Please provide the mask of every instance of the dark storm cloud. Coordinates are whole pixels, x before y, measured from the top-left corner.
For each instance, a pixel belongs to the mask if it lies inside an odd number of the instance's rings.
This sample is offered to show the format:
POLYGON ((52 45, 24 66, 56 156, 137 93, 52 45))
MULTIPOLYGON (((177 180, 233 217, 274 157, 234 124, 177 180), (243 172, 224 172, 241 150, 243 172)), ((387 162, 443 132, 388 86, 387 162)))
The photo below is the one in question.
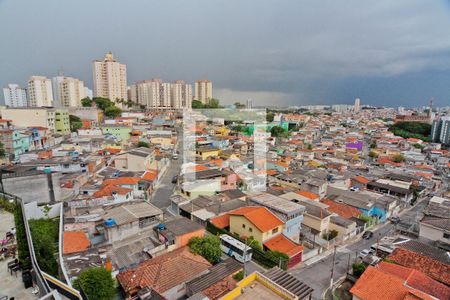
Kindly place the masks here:
POLYGON ((258 103, 288 103, 297 104, 339 102, 348 102, 357 96, 362 97, 364 102, 391 103, 391 98, 403 101, 402 105, 421 103, 431 92, 440 105, 450 102, 450 89, 441 84, 449 77, 450 61, 450 12, 448 1, 403 0, 353 1, 274 1, 211 1, 150 1, 146 0, 118 1, 68 1, 48 0, 36 1, 2 0, 0 4, 0 33, 2 40, 0 51, 0 86, 12 82, 25 83, 28 76, 35 74, 53 76, 60 68, 68 75, 79 77, 91 86, 91 61, 102 56, 108 50, 113 51, 119 60, 127 64, 129 83, 142 79, 160 77, 166 80, 183 79, 190 81, 201 78, 213 79, 216 95, 228 100, 252 98, 258 103))

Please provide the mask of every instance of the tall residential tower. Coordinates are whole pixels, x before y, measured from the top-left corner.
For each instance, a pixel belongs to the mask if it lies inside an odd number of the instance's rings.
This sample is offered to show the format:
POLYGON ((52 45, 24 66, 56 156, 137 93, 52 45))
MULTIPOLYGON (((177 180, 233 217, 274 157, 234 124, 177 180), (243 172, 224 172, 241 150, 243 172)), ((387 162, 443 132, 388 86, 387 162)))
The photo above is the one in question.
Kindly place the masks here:
POLYGON ((104 60, 95 60, 93 63, 93 76, 94 96, 108 98, 112 101, 116 102, 118 100, 122 99, 127 100, 127 84, 126 65, 119 62, 114 59, 113 54, 110 52, 105 55, 104 60))
POLYGON ((53 106, 53 96, 51 80, 44 76, 31 76, 28 81, 28 88, 29 106, 36 107, 48 107, 53 106))
POLYGON ((199 101, 203 103, 204 104, 209 104, 211 99, 212 99, 212 82, 208 80, 199 80, 195 82, 195 94, 194 99, 199 101))
POLYGON ((28 105, 27 102, 26 89, 21 88, 18 84, 8 84, 8 86, 4 88, 3 89, 5 104, 6 106, 13 107, 24 107, 28 105))

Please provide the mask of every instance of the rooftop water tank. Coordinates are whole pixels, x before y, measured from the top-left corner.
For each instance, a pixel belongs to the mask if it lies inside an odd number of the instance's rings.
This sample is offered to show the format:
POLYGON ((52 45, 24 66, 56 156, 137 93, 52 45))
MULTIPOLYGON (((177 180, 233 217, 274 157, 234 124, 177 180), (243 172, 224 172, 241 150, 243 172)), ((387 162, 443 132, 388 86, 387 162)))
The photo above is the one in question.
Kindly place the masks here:
POLYGON ((114 219, 111 218, 107 219, 104 223, 105 227, 111 227, 115 225, 116 225, 116 223, 114 219))

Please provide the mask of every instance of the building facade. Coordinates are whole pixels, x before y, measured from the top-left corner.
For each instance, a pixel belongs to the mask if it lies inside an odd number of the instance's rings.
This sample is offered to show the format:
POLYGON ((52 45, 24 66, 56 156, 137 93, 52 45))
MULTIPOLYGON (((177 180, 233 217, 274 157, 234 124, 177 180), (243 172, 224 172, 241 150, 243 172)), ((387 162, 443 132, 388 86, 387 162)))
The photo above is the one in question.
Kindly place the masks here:
POLYGON ((52 79, 55 104, 55 106, 62 107, 80 107, 82 98, 86 97, 86 89, 82 80, 75 78, 63 76, 57 76, 52 79))
POLYGON ((55 131, 55 122, 56 110, 52 108, 5 108, 1 110, 1 115, 3 119, 11 120, 14 126, 21 127, 44 127, 50 130, 55 131))
POLYGON ((450 145, 450 116, 445 116, 447 117, 443 117, 439 120, 434 120, 432 126, 431 134, 431 138, 432 142, 436 142, 441 143, 445 145, 450 145))
POLYGON ((212 98, 212 82, 208 80, 199 80, 195 82, 195 92, 194 99, 199 101, 203 103, 204 104, 209 104, 212 98))
POLYGON ((55 111, 55 132, 64 135, 66 135, 70 134, 70 122, 69 113, 67 109, 58 109, 56 110, 55 111))
POLYGON ((112 101, 116 102, 121 99, 127 100, 127 82, 126 65, 121 63, 114 59, 113 54, 109 51, 102 60, 95 60, 93 63, 93 72, 94 94, 95 97, 102 97, 110 99, 112 101))
POLYGON ((54 102, 52 87, 51 80, 44 76, 31 76, 28 81, 28 88, 29 106, 36 107, 49 107, 53 106, 53 100, 54 102))
POLYGON ((8 86, 3 88, 4 99, 5 101, 5 105, 11 107, 26 107, 28 104, 27 100, 26 89, 22 88, 17 84, 8 84, 8 86))

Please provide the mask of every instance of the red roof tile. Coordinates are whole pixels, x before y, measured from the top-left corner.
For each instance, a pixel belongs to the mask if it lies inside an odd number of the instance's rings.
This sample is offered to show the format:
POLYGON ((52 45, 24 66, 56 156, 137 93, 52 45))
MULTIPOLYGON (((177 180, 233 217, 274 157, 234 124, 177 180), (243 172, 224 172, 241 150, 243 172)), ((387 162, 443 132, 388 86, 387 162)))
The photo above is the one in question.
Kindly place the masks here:
POLYGON ((388 258, 392 260, 398 264, 407 267, 415 269, 424 273, 434 279, 447 285, 450 285, 450 265, 447 265, 430 257, 405 249, 401 248, 396 248, 393 252, 388 258))
POLYGON ((308 191, 300 191, 302 190, 296 192, 296 193, 311 200, 317 200, 321 197, 319 195, 308 191))
POLYGON ((249 220, 253 224, 260 230, 263 232, 266 232, 284 224, 281 220, 266 208, 265 207, 251 206, 243 207, 229 212, 228 214, 236 216, 242 216, 249 220))
POLYGON ((143 288, 148 287, 153 289, 157 292, 161 294, 170 289, 178 285, 193 279, 203 274, 211 265, 207 260, 200 256, 193 254, 187 247, 183 247, 148 260, 142 263, 137 267, 120 273, 116 277, 124 290, 128 294, 134 294, 143 288))
POLYGON ((81 252, 89 248, 91 243, 90 242, 90 241, 84 232, 80 231, 65 231, 63 235, 63 253, 66 254, 76 253, 81 252))
POLYGON ((227 214, 219 216, 210 219, 210 222, 215 226, 219 228, 224 228, 229 227, 230 223, 230 216, 227 214))
POLYGON ((353 217, 357 217, 362 213, 356 208, 348 205, 344 203, 338 203, 333 201, 329 199, 324 199, 320 201, 325 204, 329 205, 328 211, 335 213, 344 218, 349 219, 353 217))
POLYGON ((275 237, 272 238, 264 243, 264 247, 265 246, 270 250, 274 251, 278 251, 286 254, 290 257, 292 257, 298 254, 299 253, 303 252, 304 248, 304 247, 295 243, 286 237, 282 234, 280 234, 275 237))
POLYGON ((366 183, 370 182, 370 180, 362 176, 354 176, 352 179, 362 184, 368 184, 366 183))

